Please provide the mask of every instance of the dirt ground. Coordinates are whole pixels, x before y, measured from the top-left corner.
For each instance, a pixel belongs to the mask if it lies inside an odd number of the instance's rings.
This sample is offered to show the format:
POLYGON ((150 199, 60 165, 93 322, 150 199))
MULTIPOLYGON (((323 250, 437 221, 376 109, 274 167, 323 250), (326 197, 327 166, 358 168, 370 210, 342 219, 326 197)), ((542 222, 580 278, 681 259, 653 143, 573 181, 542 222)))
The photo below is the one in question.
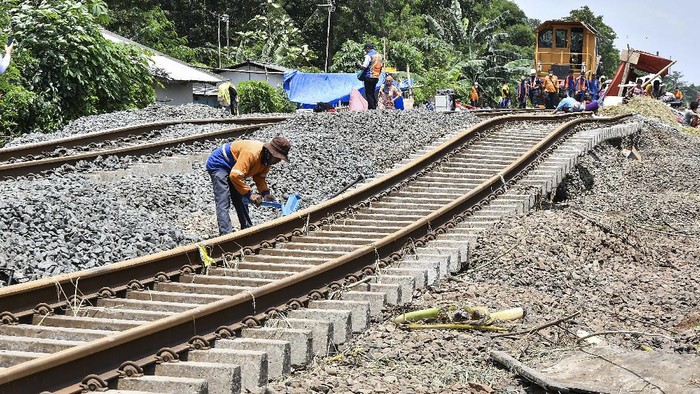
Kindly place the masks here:
MULTIPOLYGON (((266 392, 291 393, 528 393, 542 390, 491 360, 490 351, 501 350, 528 366, 540 370, 551 365, 564 365, 568 356, 603 348, 636 353, 648 352, 647 363, 678 356, 673 367, 697 369, 700 359, 700 182, 700 137, 682 134, 655 121, 644 120, 644 130, 635 137, 643 161, 627 159, 620 152, 620 147, 605 143, 586 155, 548 203, 524 216, 510 217, 483 234, 470 257, 468 268, 434 287, 416 293, 412 304, 385 313, 382 320, 338 349, 337 355, 315 360, 311 366, 270 384, 266 392), (402 312, 434 307, 486 306, 490 311, 521 306, 526 312, 525 318, 503 324, 514 331, 529 329, 578 313, 575 317, 537 332, 506 337, 475 331, 437 330, 405 330, 389 320, 402 312), (578 340, 583 334, 616 331, 591 337, 591 342, 578 340)), ((683 374, 687 379, 672 386, 631 370, 635 385, 607 387, 611 392, 689 392, 700 389, 700 380, 692 373, 683 374)))

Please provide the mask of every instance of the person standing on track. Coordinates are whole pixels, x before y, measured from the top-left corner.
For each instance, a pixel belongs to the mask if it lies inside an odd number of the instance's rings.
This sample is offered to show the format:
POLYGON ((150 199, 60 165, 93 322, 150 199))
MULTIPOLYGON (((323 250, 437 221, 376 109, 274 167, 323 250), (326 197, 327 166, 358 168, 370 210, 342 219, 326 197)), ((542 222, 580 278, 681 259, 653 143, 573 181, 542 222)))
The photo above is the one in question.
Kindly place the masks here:
POLYGON ((271 194, 265 179, 271 166, 283 160, 288 161, 288 156, 291 146, 290 142, 282 136, 277 136, 267 143, 251 140, 240 140, 224 144, 216 148, 210 155, 206 163, 206 168, 211 178, 216 208, 217 221, 220 235, 225 235, 233 231, 229 210, 232 202, 236 211, 241 229, 251 227, 252 223, 249 216, 248 205, 250 203, 261 206, 263 198, 267 201, 275 201, 275 197, 271 194), (254 193, 245 180, 251 176, 257 187, 258 192, 254 193))
POLYGON ((529 85, 526 76, 522 75, 519 83, 516 89, 518 107, 522 109, 526 108, 527 99, 529 95, 529 85))
POLYGON ((358 62, 357 65, 361 70, 358 78, 364 82, 365 95, 368 105, 368 109, 377 109, 377 102, 376 89, 383 66, 383 58, 381 54, 375 51, 373 43, 366 43, 364 46, 365 56, 362 63, 358 62))
POLYGON ((544 77, 543 82, 545 93, 545 108, 550 109, 554 109, 556 106, 556 100, 558 92, 556 77, 550 69, 549 74, 544 77))
POLYGON ((380 109, 395 109, 395 102, 401 95, 398 89, 393 84, 393 78, 391 75, 387 75, 384 84, 380 88, 378 92, 378 96, 379 106, 380 109))
POLYGON ((538 108, 540 103, 539 100, 540 95, 542 86, 542 80, 538 77, 535 69, 530 69, 530 77, 528 81, 529 87, 529 96, 531 104, 533 108, 538 108))
POLYGON ((479 103, 479 86, 477 82, 474 82, 474 83, 471 88, 471 90, 469 96, 471 106, 477 108, 479 103))

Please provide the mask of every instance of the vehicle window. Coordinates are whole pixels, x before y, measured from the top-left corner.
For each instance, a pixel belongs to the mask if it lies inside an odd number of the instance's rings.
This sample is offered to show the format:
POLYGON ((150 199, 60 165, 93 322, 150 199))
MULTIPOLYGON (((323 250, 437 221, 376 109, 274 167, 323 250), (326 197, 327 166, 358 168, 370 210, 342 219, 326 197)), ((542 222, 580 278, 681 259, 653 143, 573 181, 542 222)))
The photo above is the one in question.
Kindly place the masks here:
POLYGON ((566 29, 557 29, 555 34, 556 40, 556 48, 567 48, 568 46, 568 30, 566 29))
POLYGON ((538 46, 541 48, 551 48, 553 44, 553 33, 551 28, 549 29, 541 30, 539 33, 538 42, 538 46))
POLYGON ((578 68, 579 67, 583 67, 583 54, 582 54, 584 46, 584 35, 583 28, 572 28, 571 30, 570 63, 578 68))
POLYGON ((581 53, 583 50, 584 33, 582 28, 572 28, 571 39, 571 52, 577 53, 581 53))

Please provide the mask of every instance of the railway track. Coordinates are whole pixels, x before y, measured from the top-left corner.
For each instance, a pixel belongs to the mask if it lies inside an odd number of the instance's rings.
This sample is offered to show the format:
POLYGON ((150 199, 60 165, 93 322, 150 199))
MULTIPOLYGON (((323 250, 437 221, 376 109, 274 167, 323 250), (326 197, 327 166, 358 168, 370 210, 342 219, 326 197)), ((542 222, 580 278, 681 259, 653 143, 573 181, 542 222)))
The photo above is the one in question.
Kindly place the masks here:
POLYGON ((100 156, 115 156, 142 155, 149 154, 180 145, 220 138, 236 138, 246 133, 286 120, 286 116, 261 117, 198 119, 150 123, 78 135, 60 139, 0 149, 0 178, 34 174, 66 165, 73 165, 82 160, 93 160, 100 156), (173 138, 157 138, 157 132, 172 126, 186 124, 200 126, 216 126, 234 124, 238 126, 225 128, 173 138), (101 144, 101 148, 94 147, 101 144))
MULTIPOLYGON (((246 133, 287 120, 288 116, 258 117, 197 119, 157 122, 130 126, 83 134, 43 142, 4 148, 0 148, 0 179, 37 173, 67 165, 74 165, 82 160, 89 161, 102 156, 114 156, 118 157, 150 154, 183 144, 191 144, 195 142, 221 138, 236 138, 246 133), (234 123, 237 127, 219 129, 173 138, 163 138, 159 133, 173 126, 183 125, 204 126, 220 126, 234 123)), ((500 109, 496 110, 474 110, 473 115, 482 118, 512 114, 523 114, 546 113, 542 110, 522 109, 500 109)))
MULTIPOLYGON (((71 392, 102 387, 148 391, 179 391, 163 388, 167 383, 152 375, 185 376, 182 367, 201 372, 203 363, 226 359, 227 363, 214 369, 230 377, 230 381, 211 375, 209 385, 253 388, 288 371, 290 364, 304 365, 312 354, 324 353, 332 343, 340 343, 367 324, 368 316, 377 314, 385 303, 399 304, 410 300, 414 288, 427 285, 446 273, 458 271, 466 260, 469 242, 473 242, 479 231, 498 221, 502 215, 527 210, 535 201, 527 189, 551 190, 573 165, 578 154, 603 139, 635 131, 633 126, 577 133, 582 128, 620 122, 624 117, 606 119, 575 116, 549 116, 516 115, 493 118, 474 126, 388 174, 332 200, 280 219, 204 243, 216 261, 210 265, 201 262, 200 249, 193 245, 92 270, 0 289, 2 311, 0 368, 0 392, 56 390, 71 392), (327 300, 329 294, 342 294, 343 301, 327 300), (272 326, 272 320, 287 327, 272 326)), ((207 386, 205 382, 168 380, 174 384, 207 386)))

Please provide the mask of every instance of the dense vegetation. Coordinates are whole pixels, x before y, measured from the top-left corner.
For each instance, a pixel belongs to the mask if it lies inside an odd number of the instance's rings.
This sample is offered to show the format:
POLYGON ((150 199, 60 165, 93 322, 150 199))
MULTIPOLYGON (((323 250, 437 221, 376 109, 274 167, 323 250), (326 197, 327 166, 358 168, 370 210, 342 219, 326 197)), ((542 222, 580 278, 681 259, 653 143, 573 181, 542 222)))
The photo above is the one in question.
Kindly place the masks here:
MULTIPOLYGON (((153 84, 157 83, 149 72, 146 55, 139 50, 110 43, 99 34, 101 26, 172 56, 205 67, 229 66, 247 60, 273 63, 306 71, 355 71, 354 63, 362 57, 362 44, 371 40, 385 55, 388 65, 404 71, 409 67, 415 80, 421 87, 415 91, 417 102, 431 97, 437 88, 453 88, 462 96, 475 81, 483 88, 485 104, 494 104, 501 84, 514 81, 532 66, 536 20, 528 18, 517 5, 508 0, 325 0, 331 7, 319 6, 320 0, 111 0, 4 0, 0 5, 0 43, 11 33, 16 37, 17 44, 11 67, 0 78, 0 88, 4 94, 0 102, 0 131, 4 136, 34 131, 49 131, 80 116, 146 105, 154 100, 153 84), (332 28, 327 36, 329 13, 332 28)), ((611 75, 617 65, 618 50, 613 47, 615 32, 585 6, 571 11, 569 18, 587 22, 603 35, 601 49, 605 75, 611 75)), ((275 91, 254 85, 246 87, 240 96, 253 95, 252 102, 242 103, 241 109, 283 109, 286 104, 275 91), (268 101, 254 95, 272 94, 268 101)), ((675 81, 683 87, 682 75, 674 75, 675 81)))
POLYGON ((18 43, 10 69, 0 77, 0 87, 4 92, 0 107, 1 118, 0 127, 4 135, 15 135, 36 130, 48 130, 80 116, 129 108, 145 106, 154 100, 154 92, 146 54, 131 46, 117 45, 107 41, 101 36, 98 16, 91 13, 83 3, 71 0, 55 1, 23 1, 9 0, 0 5, 1 24, 12 26, 12 33, 18 43))

